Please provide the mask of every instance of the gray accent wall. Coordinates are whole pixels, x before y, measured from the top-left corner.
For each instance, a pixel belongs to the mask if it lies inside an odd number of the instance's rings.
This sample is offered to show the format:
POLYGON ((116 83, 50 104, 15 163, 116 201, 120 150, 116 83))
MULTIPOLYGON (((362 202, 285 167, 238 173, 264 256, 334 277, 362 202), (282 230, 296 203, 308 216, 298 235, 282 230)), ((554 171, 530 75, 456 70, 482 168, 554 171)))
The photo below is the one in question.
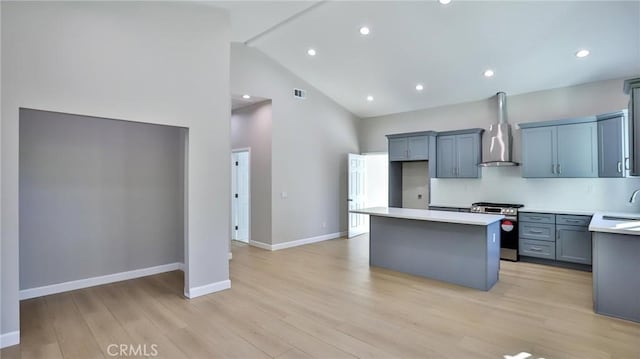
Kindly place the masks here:
MULTIPOLYGON (((272 162, 271 166, 272 224, 271 245, 347 231, 347 153, 360 153, 357 130, 358 118, 325 95, 258 50, 234 42, 231 46, 231 93, 249 95, 272 99, 272 162), (307 97, 303 100, 292 97, 294 87, 306 90, 307 97)), ((252 233, 253 238, 259 238, 259 234, 252 233)))
POLYGON ((183 261, 184 233, 183 187, 184 149, 181 138, 187 131, 181 128, 25 109, 20 111, 20 231, 20 290, 183 261))
POLYGON ((234 110, 231 117, 231 141, 233 149, 250 148, 250 203, 251 207, 250 220, 250 240, 270 244, 271 240, 272 216, 271 180, 272 132, 272 105, 271 101, 264 102, 234 110))
POLYGON ((19 107, 188 128, 185 201, 187 217, 185 221, 185 295, 229 287, 228 257, 230 230, 230 135, 229 53, 230 25, 227 11, 196 2, 2 2, 2 7, 2 115, 2 186, 1 191, 2 221, 1 246, 2 250, 0 334, 12 333, 19 330, 19 160, 19 107))

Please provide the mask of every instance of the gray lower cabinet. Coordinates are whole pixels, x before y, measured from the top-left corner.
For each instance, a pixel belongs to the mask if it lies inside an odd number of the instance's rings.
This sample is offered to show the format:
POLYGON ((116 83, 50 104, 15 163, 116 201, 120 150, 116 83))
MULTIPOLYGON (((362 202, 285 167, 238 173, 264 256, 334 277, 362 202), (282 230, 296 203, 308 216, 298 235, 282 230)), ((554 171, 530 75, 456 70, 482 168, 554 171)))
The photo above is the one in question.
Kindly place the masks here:
POLYGON ((482 129, 473 129, 469 130, 455 131, 439 134, 436 139, 436 150, 437 154, 436 173, 436 178, 480 178, 480 172, 479 165, 481 161, 481 141, 482 129))
POLYGON ((389 161, 406 161, 429 160, 429 136, 425 135, 415 135, 417 136, 395 137, 389 137, 388 142, 389 161))
POLYGON ((559 262, 566 262, 592 265, 592 246, 591 233, 588 229, 591 217, 589 216, 545 213, 534 213, 520 212, 519 217, 519 256, 542 258, 559 262))
POLYGON ((628 164, 625 157, 625 144, 624 137, 625 133, 624 116, 621 114, 618 116, 598 120, 598 171, 599 177, 624 177, 625 168, 628 164))
POLYGON ((556 260, 575 263, 590 264, 592 263, 592 247, 591 232, 589 232, 588 227, 582 226, 557 225, 556 230, 556 240, 555 244, 556 260))
POLYGON ((585 122, 551 126, 534 127, 535 125, 522 126, 522 176, 529 178, 545 178, 554 177, 575 178, 598 177, 598 142, 597 125, 594 117, 592 122, 585 122))

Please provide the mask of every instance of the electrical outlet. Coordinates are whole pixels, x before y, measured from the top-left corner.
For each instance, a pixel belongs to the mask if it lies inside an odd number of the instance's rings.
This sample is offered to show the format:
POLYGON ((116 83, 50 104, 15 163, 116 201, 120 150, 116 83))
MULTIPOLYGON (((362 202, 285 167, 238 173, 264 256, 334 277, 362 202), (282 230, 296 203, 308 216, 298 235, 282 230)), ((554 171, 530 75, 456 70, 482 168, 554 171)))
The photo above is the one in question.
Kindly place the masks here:
POLYGON ((496 233, 493 233, 492 240, 493 238, 493 243, 497 242, 496 241, 496 233))
POLYGON ((281 198, 284 199, 288 198, 288 193, 286 192, 281 192, 281 198))
POLYGON ((326 228, 327 226, 327 225, 326 221, 323 221, 321 225, 323 227, 321 228, 326 228))

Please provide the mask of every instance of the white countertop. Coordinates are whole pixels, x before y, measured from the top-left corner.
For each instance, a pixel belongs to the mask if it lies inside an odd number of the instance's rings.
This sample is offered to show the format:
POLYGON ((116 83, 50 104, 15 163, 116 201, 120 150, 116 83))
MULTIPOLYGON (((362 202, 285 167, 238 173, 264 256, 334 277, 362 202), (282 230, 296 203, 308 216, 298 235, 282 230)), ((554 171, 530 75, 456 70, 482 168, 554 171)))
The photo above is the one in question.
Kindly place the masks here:
POLYGON ((351 210, 350 213, 355 213, 386 217, 398 218, 449 223, 464 224, 485 226, 503 219, 504 215, 496 215, 472 213, 460 212, 438 211, 422 209, 413 209, 386 207, 375 207, 356 210, 351 210))
POLYGON ((636 235, 636 236, 640 235, 640 214, 603 212, 599 212, 594 214, 589 226, 589 230, 595 232, 603 232, 617 234, 636 235), (625 218, 626 219, 612 220, 608 220, 603 218, 604 216, 619 217, 625 218))
POLYGON ((556 214, 579 215, 592 216, 596 211, 583 210, 563 209, 551 209, 533 208, 525 206, 519 209, 519 212, 544 213, 556 214))

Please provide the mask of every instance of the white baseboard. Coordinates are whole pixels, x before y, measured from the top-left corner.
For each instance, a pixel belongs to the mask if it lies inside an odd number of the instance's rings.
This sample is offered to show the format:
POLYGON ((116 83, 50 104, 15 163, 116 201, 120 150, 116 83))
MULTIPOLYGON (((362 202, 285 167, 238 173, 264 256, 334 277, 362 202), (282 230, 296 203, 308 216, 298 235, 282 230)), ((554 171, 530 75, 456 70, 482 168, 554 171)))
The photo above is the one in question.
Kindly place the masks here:
POLYGON ((272 250, 271 246, 272 245, 261 242, 250 240, 249 243, 249 245, 263 249, 270 250, 272 250))
POLYGON ((347 235, 347 232, 337 232, 314 237, 306 238, 273 245, 267 244, 262 242, 250 241, 249 244, 256 247, 272 251, 274 251, 304 245, 318 242, 328 240, 339 238, 347 235))
POLYGON ((220 291, 231 288, 231 280, 225 280, 223 281, 217 282, 205 285, 188 289, 185 290, 185 297, 190 299, 220 291))
POLYGON ((163 265, 112 274, 101 276, 83 279, 45 286, 35 288, 20 290, 19 295, 19 299, 24 300, 74 290, 116 282, 138 278, 176 270, 184 270, 184 263, 171 263, 163 265))
POLYGON ((3 348, 19 344, 20 342, 20 333, 19 331, 15 331, 13 332, 9 332, 4 334, 0 334, 0 348, 3 348))

